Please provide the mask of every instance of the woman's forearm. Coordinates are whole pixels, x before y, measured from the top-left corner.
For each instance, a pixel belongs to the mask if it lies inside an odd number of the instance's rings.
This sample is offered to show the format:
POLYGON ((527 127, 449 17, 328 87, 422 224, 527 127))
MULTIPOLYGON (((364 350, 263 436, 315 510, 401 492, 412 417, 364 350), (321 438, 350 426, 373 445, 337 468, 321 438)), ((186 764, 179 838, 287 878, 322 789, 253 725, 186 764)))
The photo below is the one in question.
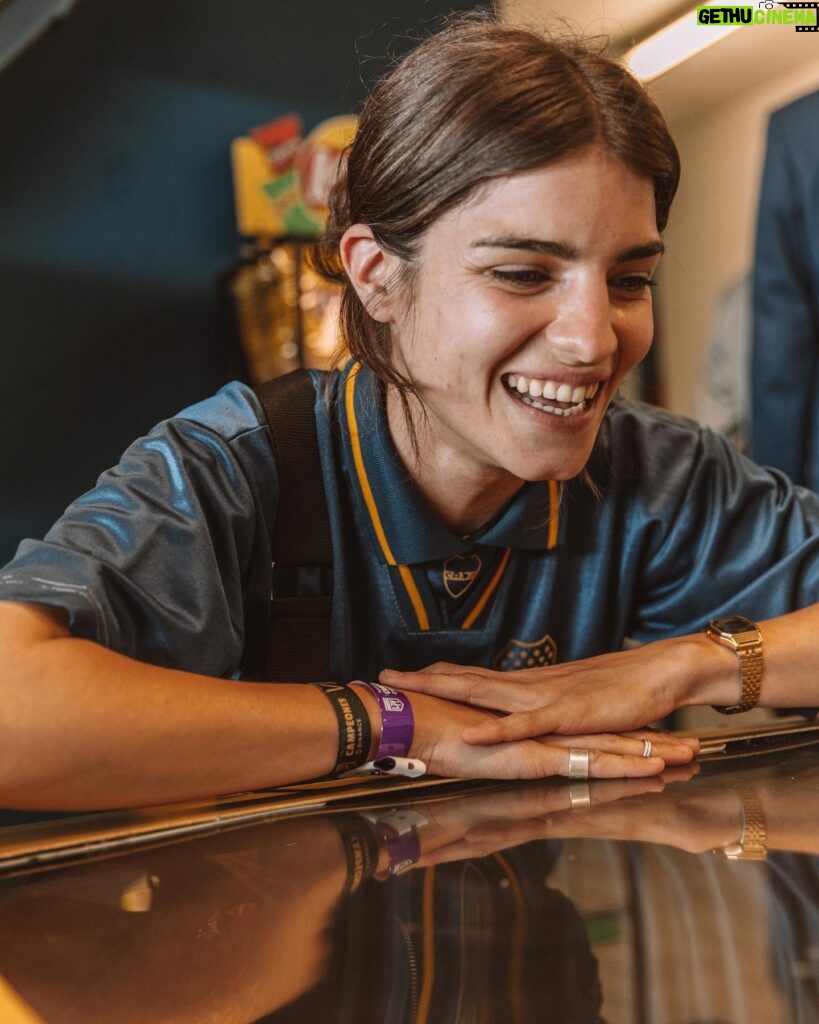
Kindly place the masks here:
MULTIPOLYGON (((763 672, 758 703, 759 707, 778 708, 819 706, 819 682, 815 667, 816 654, 819 649, 819 603, 786 615, 758 623, 763 639, 763 672)), ((681 638, 676 644, 690 647, 688 659, 680 677, 676 706, 703 704, 723 706, 736 704, 742 694, 738 656, 729 648, 718 644, 703 634, 681 638)))
POLYGON ((144 664, 70 635, 40 608, 0 604, 0 731, 0 805, 9 807, 79 809, 134 806, 206 798, 213 795, 275 786, 319 777, 333 770, 339 733, 332 708, 320 690, 300 684, 265 684, 232 682, 144 664))
MULTIPOLYGON (((36 809, 102 809, 202 799, 221 794, 279 786, 326 776, 334 769, 340 741, 333 707, 318 688, 285 682, 269 684, 231 682, 140 663, 85 640, 72 638, 51 612, 35 606, 0 605, 0 730, 0 806, 36 809)), ((568 772, 568 753, 565 741, 552 744, 529 740, 484 751, 463 742, 464 729, 497 720, 492 713, 434 696, 413 694, 415 729, 409 756, 422 760, 431 774, 467 778, 539 778, 568 772)), ((653 756, 645 757, 643 738, 583 737, 583 746, 591 747, 589 772, 592 777, 655 776, 669 763, 685 763, 693 756, 690 745, 655 735, 653 756)), ((372 695, 363 687, 357 688, 373 729, 369 757, 380 747, 380 717, 372 695)))

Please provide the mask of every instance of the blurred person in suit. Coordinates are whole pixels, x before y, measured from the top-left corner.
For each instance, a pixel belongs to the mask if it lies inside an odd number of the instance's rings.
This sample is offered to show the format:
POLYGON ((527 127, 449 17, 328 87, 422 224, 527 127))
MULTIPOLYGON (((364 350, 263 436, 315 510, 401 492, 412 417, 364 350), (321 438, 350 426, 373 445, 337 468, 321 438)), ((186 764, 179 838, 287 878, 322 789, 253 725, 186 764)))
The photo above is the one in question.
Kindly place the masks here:
POLYGON ((751 365, 751 453, 758 462, 783 470, 797 483, 819 489, 819 243, 819 90, 774 112, 769 123, 757 223, 753 277, 753 323, 751 365))

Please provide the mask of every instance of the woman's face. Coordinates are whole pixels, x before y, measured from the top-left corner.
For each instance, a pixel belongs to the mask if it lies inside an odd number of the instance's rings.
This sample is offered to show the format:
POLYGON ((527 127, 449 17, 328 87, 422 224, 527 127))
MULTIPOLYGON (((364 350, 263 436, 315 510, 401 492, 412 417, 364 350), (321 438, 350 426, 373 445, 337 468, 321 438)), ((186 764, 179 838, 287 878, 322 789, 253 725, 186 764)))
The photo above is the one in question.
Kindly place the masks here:
POLYGON ((437 220, 424 236, 410 301, 398 304, 388 317, 398 362, 418 385, 429 426, 419 419, 418 430, 425 455, 439 466, 457 465, 460 479, 467 473, 485 482, 507 475, 526 480, 567 479, 579 474, 588 459, 604 413, 627 372, 639 362, 649 349, 653 330, 649 281, 663 249, 656 225, 652 182, 636 175, 605 150, 593 147, 536 170, 490 181, 468 201, 437 220))

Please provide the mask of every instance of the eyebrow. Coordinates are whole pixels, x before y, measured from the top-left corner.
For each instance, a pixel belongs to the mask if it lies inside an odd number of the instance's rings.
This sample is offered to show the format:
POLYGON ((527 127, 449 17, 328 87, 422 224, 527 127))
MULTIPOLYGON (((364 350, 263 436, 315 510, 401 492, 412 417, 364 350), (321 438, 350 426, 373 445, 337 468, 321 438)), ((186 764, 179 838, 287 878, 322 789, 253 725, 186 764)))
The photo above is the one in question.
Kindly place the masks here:
MULTIPOLYGON (((500 248, 529 251, 553 256, 570 261, 577 261, 580 257, 580 251, 574 247, 562 242, 515 236, 496 236, 477 240, 472 244, 471 248, 500 248)), ((664 243, 658 241, 636 246, 617 254, 614 261, 623 262, 646 258, 663 254, 665 250, 664 243)))

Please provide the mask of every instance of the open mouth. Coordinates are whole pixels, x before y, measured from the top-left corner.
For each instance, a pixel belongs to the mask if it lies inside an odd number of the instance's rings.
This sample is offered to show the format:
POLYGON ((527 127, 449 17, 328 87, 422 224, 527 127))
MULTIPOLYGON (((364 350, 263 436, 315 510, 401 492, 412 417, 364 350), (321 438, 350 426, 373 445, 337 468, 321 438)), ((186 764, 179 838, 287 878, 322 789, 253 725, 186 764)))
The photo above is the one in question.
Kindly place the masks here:
POLYGON ((572 385, 545 379, 531 378, 511 374, 502 379, 508 391, 522 403, 551 414, 561 416, 572 416, 580 414, 591 406, 600 386, 600 380, 583 385, 572 385))

